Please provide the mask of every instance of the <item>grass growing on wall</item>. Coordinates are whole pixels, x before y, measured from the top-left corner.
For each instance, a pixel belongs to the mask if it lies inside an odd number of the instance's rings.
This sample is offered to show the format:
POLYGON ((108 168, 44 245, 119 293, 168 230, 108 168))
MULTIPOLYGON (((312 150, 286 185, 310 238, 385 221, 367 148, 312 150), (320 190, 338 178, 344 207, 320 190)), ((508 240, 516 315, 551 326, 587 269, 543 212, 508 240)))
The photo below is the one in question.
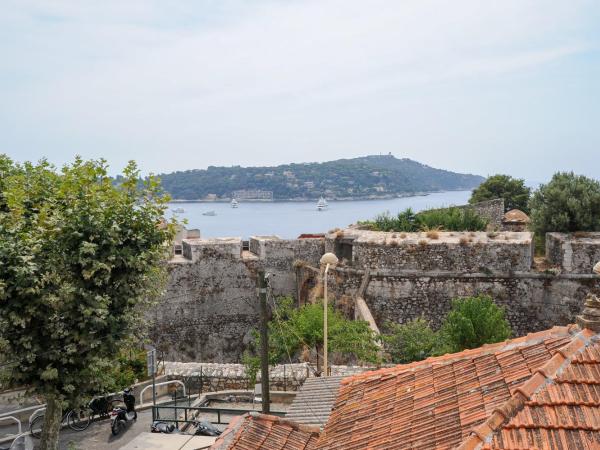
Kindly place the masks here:
POLYGON ((410 207, 394 216, 387 212, 378 215, 373 220, 360 222, 359 224, 375 231, 417 232, 418 231, 440 230, 449 231, 484 231, 488 225, 488 221, 479 216, 476 212, 468 208, 449 207, 436 209, 426 210, 415 214, 410 207))

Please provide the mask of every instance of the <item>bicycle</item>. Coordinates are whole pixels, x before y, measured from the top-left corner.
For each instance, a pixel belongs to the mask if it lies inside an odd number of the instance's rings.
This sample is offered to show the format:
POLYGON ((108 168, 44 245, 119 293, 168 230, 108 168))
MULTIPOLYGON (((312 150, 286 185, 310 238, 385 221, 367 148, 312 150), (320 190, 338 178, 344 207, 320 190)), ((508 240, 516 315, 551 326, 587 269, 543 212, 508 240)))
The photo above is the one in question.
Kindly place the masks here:
MULTIPOLYGON (((68 410, 62 415, 61 422, 61 426, 65 424, 71 429, 75 431, 83 431, 87 429, 96 416, 100 418, 109 416, 110 412, 118 400, 109 400, 105 397, 93 398, 86 406, 75 409, 68 410)), ((29 428, 32 436, 39 438, 42 432, 45 415, 45 409, 33 413, 29 421, 29 428)))

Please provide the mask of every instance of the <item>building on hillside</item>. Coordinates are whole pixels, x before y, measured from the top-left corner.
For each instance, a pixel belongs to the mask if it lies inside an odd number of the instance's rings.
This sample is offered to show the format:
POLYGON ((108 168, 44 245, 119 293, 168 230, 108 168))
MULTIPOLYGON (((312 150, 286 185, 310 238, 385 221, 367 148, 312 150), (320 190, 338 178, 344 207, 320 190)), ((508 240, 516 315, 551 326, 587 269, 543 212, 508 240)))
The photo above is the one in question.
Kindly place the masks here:
POLYGON ((342 380, 332 413, 317 440, 315 431, 289 421, 261 415, 247 415, 229 427, 211 449, 303 449, 307 450, 360 449, 485 449, 523 450, 528 449, 600 449, 600 299, 590 294, 587 298, 583 314, 577 317, 577 325, 562 326, 474 349, 356 375, 342 380))
POLYGON ((273 191, 262 190, 254 189, 243 189, 241 190, 236 190, 232 192, 231 196, 237 200, 254 200, 269 201, 273 200, 273 191))

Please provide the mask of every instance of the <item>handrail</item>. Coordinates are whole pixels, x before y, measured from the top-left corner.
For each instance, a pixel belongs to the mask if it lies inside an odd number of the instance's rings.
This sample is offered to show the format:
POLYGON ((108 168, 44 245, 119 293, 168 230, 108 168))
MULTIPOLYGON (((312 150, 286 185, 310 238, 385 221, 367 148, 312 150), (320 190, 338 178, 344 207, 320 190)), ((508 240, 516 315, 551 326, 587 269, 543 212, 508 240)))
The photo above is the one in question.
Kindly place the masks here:
MULTIPOLYGON (((171 384, 171 383, 175 383, 181 385, 183 388, 183 393, 185 397, 186 395, 186 388, 184 383, 180 380, 170 380, 172 381, 168 381, 154 384, 154 387, 171 384)), ((153 387, 153 385, 151 384, 145 387, 144 387, 140 393, 140 404, 143 404, 143 395, 146 390, 153 387)))
POLYGON ((22 434, 22 425, 20 420, 13 416, 5 416, 0 418, 0 421, 9 419, 17 423, 18 427, 18 435, 22 434))
MULTIPOLYGON (((178 427, 180 423, 190 424, 196 422, 195 418, 189 418, 188 411, 192 412, 215 413, 217 414, 217 424, 224 424, 229 422, 221 422, 221 414, 232 416, 238 416, 250 412, 257 412, 257 410, 244 408, 244 409, 217 408, 207 407, 175 406, 166 406, 158 405, 152 407, 153 411, 153 417, 162 422, 174 422, 178 427), (160 417, 160 410, 174 410, 177 418, 164 418, 160 417), (177 413, 183 409, 184 418, 180 419, 177 413)), ((281 411, 270 411, 270 414, 281 417, 285 417, 286 413, 281 411)))

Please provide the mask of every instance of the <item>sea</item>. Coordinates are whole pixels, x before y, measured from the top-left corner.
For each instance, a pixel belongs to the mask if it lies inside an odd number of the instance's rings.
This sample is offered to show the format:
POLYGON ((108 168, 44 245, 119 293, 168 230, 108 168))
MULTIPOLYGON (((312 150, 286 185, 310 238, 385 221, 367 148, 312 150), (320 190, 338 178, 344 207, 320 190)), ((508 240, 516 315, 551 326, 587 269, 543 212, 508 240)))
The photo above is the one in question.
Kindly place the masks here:
POLYGON ((169 205, 169 213, 180 221, 187 220, 186 228, 191 229, 195 228, 200 229, 201 237, 240 237, 247 240, 250 236, 268 236, 275 235, 285 239, 297 238, 301 234, 325 233, 332 229, 345 227, 360 220, 372 219, 377 215, 387 211, 395 214, 409 207, 417 212, 425 209, 466 204, 472 191, 449 191, 443 192, 384 200, 330 201, 327 209, 321 211, 317 210, 316 202, 240 202, 238 208, 232 208, 229 203, 216 202, 212 203, 180 202, 169 205), (182 208, 184 213, 176 213, 172 210, 182 208), (203 214, 213 212, 212 216, 203 214))

